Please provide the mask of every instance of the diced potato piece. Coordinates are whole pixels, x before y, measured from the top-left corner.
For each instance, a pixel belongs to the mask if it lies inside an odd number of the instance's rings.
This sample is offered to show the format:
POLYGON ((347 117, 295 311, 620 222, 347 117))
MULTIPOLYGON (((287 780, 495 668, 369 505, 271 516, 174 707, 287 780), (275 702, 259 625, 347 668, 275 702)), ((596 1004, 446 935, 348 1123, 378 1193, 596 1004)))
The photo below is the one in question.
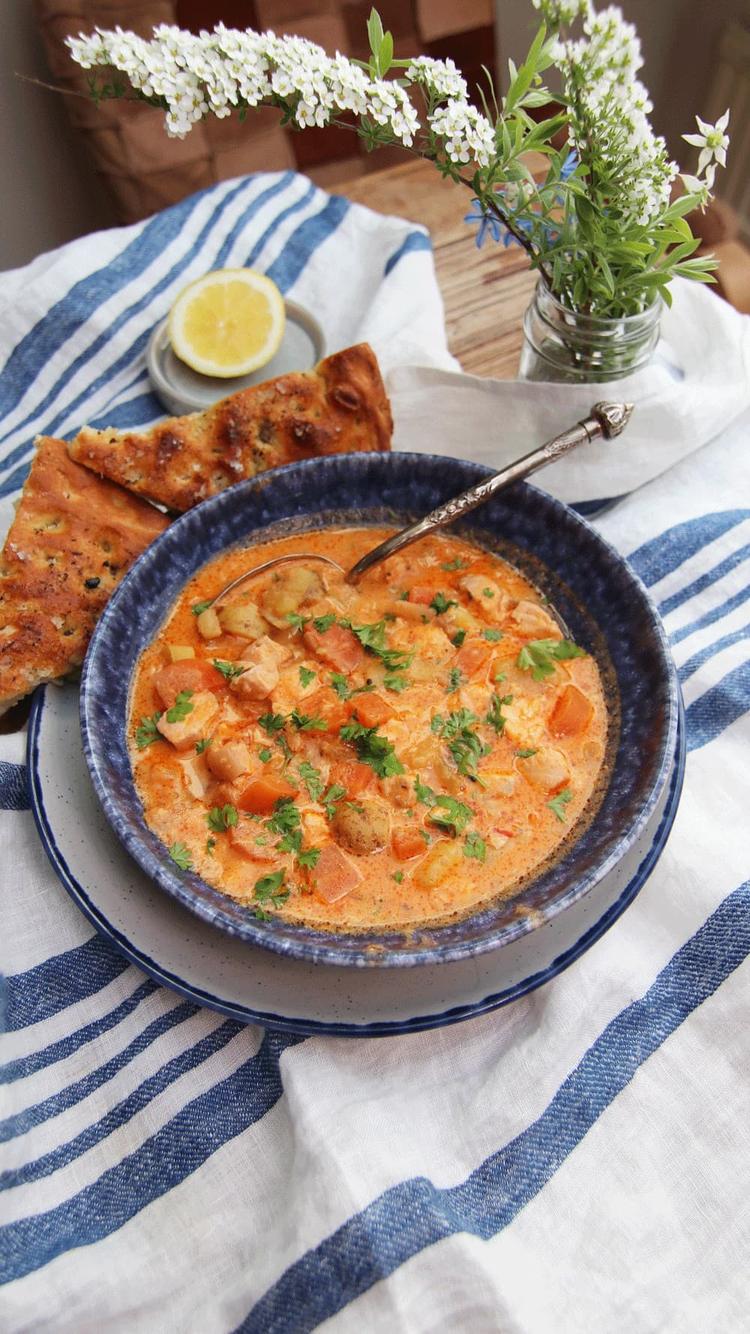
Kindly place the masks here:
POLYGON ((430 889, 435 888, 457 872, 460 866, 465 863, 463 856, 462 844, 454 841, 443 840, 432 847, 423 861, 416 870, 414 878, 416 883, 423 889, 430 889))
POLYGON ((259 844, 256 839, 265 837, 260 827, 256 822, 240 821, 237 825, 229 828, 228 835, 232 847, 251 860, 259 863, 274 861, 277 855, 271 839, 266 843, 259 844))
POLYGON ((205 752, 206 762, 209 770, 217 779, 231 782, 241 775, 249 772, 252 766, 252 760, 249 748, 244 741, 237 739, 209 746, 205 752))
POLYGON ((330 842, 322 850, 316 866, 312 874, 312 879, 317 895, 329 903, 334 903, 348 894, 364 879, 362 872, 336 844, 330 842))
POLYGON ((523 761, 522 773, 530 782, 549 791, 562 787, 570 779, 570 770, 567 758, 560 750, 550 747, 544 747, 537 750, 535 755, 531 756, 523 761))
POLYGON ((303 566, 293 566, 279 572, 272 580, 264 591, 261 600, 264 614, 272 624, 280 628, 289 628, 288 615, 297 612, 300 606, 314 598, 318 598, 325 592, 317 573, 303 566))
POLYGON ((194 754, 187 753, 178 761, 181 767, 186 788, 190 795, 199 799, 203 799, 207 790, 209 779, 203 758, 194 754))
POLYGON ((218 618, 223 631, 250 640, 256 640, 267 633, 268 625, 255 604, 251 603, 233 604, 219 609, 218 618))
POLYGON ((404 773, 386 778, 381 780, 381 788, 386 798, 391 804, 401 807, 409 807, 415 805, 415 796, 413 780, 408 774, 404 773))
POLYGON ((241 698, 252 699, 256 700, 266 698, 277 687, 279 680, 278 666, 272 661, 254 662, 247 660, 241 660, 237 664, 245 669, 242 674, 234 678, 231 683, 231 689, 241 698))
POLYGON ((349 851, 357 855, 365 855, 382 849, 388 841, 390 830, 390 821, 387 809, 381 802, 364 799, 354 804, 344 802, 339 805, 331 824, 331 830, 337 842, 349 851))
POLYGON ((169 644, 168 649, 171 662, 176 662, 193 659, 195 658, 195 651, 193 647, 185 645, 177 645, 169 644))
POLYGON ((180 751, 194 747, 197 741, 204 737, 219 712, 219 704, 214 694, 208 690, 195 693, 190 701, 192 708, 181 721, 170 723, 167 719, 167 712, 163 713, 157 724, 158 731, 180 751))
POLYGON ((493 580, 482 575, 474 575, 470 574, 461 579, 460 586, 473 600, 485 616, 494 621, 502 619, 506 614, 510 605, 510 598, 493 580))
POLYGON ((257 662, 268 661, 280 664, 292 658, 292 650, 286 645, 278 642, 265 634, 252 645, 254 646, 246 652, 246 659, 257 662))
POLYGON ((199 614, 197 618, 197 630, 204 639, 211 639, 220 637, 223 633, 221 624, 215 607, 209 607, 199 614))
POLYGON ((510 620, 520 633, 531 638, 562 638, 562 631, 557 621, 541 606, 528 600, 520 600, 510 614, 510 620))
POLYGON ((493 796, 501 796, 505 797, 513 795, 518 782, 518 774, 511 772, 494 772, 483 769, 482 774, 485 781, 491 789, 493 796))

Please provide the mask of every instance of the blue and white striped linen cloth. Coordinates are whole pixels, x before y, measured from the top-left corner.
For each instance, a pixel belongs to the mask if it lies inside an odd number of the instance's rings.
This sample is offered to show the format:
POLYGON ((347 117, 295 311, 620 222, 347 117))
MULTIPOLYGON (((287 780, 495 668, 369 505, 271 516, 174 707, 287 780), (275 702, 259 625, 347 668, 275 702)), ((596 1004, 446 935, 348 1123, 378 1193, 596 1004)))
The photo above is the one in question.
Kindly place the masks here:
MULTIPOLYGON (((633 905, 598 944, 552 984, 500 1011, 430 1033, 374 1041, 283 1036, 222 1019, 157 986, 95 935, 56 881, 39 843, 28 806, 22 736, 0 737, 0 861, 2 869, 4 992, 0 1201, 0 1327, 5 1331, 197 1331, 201 1334, 309 1330, 528 1332, 739 1330, 746 1322, 750 1135, 747 1113, 750 820, 747 813, 750 754, 750 409, 732 429, 611 509, 597 525, 629 558, 662 609, 685 693, 689 755, 683 800, 665 854, 633 905)), ((145 378, 143 353, 149 330, 185 279, 218 264, 255 263, 324 317, 331 348, 368 335, 391 366, 412 356, 448 367, 434 275, 424 233, 326 197, 295 176, 260 176, 217 186, 138 227, 85 239, 0 280, 6 360, 0 376, 4 493, 9 500, 22 484, 36 431, 70 433, 84 420, 140 425, 158 415, 145 378)))

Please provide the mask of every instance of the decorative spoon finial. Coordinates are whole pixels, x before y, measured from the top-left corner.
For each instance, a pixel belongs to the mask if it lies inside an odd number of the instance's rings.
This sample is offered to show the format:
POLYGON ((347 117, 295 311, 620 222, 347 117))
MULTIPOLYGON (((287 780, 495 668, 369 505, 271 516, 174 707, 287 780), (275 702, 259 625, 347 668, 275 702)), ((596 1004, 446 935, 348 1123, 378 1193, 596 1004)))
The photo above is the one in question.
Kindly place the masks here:
POLYGON ((593 407, 592 414, 601 424, 605 439, 612 439, 620 435, 627 425, 632 415, 634 408, 633 403, 618 403, 598 402, 593 407))

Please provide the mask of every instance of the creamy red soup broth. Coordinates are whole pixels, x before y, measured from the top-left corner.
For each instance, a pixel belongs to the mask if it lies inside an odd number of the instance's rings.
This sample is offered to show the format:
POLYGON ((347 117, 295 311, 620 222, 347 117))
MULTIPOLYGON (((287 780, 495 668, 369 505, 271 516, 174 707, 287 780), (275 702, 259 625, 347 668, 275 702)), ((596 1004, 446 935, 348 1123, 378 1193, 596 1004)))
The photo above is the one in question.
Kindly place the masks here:
POLYGON ((512 895, 560 846, 590 804, 600 780, 606 747, 607 709, 595 660, 567 639, 538 590, 506 562, 457 537, 432 536, 375 568, 354 588, 324 564, 301 559, 258 577, 214 610, 204 604, 239 573, 276 555, 306 551, 331 556, 346 568, 389 534, 386 529, 346 528, 296 536, 229 552, 202 569, 181 594, 166 623, 139 659, 134 681, 130 726, 132 764, 146 819, 179 864, 257 912, 323 928, 359 931, 433 923, 465 915, 483 902, 512 895))

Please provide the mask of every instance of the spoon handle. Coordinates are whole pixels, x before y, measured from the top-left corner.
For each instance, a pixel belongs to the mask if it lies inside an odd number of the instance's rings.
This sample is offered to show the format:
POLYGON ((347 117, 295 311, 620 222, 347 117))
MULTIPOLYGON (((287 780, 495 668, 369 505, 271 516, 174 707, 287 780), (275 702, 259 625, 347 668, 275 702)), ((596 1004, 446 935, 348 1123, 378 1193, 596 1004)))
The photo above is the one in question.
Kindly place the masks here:
POLYGON ((543 466, 561 457, 582 443, 602 437, 608 440, 620 434, 632 414, 632 405, 599 402, 593 406, 589 417, 509 465, 491 477, 435 509, 426 516, 383 542, 358 561, 347 574, 348 583, 354 583, 371 567, 434 530, 450 524, 476 508, 505 488, 524 478, 543 466))

